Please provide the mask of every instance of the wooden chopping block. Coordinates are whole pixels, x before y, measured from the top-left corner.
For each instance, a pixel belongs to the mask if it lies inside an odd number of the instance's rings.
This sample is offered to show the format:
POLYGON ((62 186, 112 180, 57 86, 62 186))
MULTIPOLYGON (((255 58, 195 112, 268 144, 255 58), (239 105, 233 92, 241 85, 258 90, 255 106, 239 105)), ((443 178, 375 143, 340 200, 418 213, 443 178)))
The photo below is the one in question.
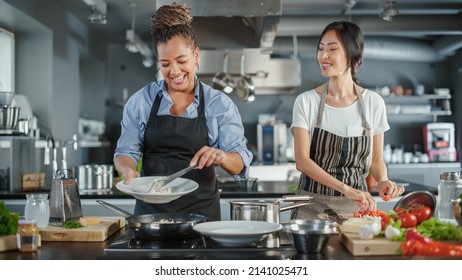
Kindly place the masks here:
POLYGON ((391 241, 383 237, 375 237, 369 240, 360 239, 358 234, 354 233, 344 232, 339 232, 339 238, 340 242, 355 256, 369 256, 392 255, 400 255, 397 251, 401 243, 396 241, 391 241))
POLYGON ((100 217, 100 223, 79 228, 66 229, 66 228, 57 226, 49 225, 44 229, 40 229, 41 238, 42 242, 45 241, 69 241, 92 242, 103 241, 123 227, 125 226, 125 217, 100 217))
MULTIPOLYGON (((17 239, 16 235, 8 235, 6 236, 1 236, 0 239, 0 252, 15 250, 19 249, 18 248, 17 239)), ((39 234, 38 241, 38 247, 41 247, 41 237, 39 234)))
POLYGON ((14 250, 18 249, 16 238, 16 235, 9 235, 5 236, 1 236, 0 239, 0 252, 14 250))

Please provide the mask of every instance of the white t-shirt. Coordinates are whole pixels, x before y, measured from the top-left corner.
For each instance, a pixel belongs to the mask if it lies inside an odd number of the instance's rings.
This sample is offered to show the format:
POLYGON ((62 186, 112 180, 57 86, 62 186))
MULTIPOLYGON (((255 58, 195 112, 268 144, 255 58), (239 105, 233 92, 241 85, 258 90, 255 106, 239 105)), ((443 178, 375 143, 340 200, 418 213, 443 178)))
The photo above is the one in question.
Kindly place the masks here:
MULTIPOLYGON (((361 136, 363 131, 361 108, 358 100, 347 107, 339 108, 333 107, 325 104, 322 120, 321 128, 337 135, 344 137, 348 137, 361 136)), ((321 97, 314 89, 301 93, 296 99, 293 108, 293 119, 291 128, 297 127, 309 130, 311 136, 317 122, 317 118, 321 97)), ((377 93, 373 91, 365 89, 363 93, 363 97, 366 110, 366 118, 371 129, 372 136, 385 132, 390 129, 387 119, 385 103, 382 97, 377 93)), ((372 144, 371 151, 368 158, 367 166, 370 167, 372 156, 372 144)))

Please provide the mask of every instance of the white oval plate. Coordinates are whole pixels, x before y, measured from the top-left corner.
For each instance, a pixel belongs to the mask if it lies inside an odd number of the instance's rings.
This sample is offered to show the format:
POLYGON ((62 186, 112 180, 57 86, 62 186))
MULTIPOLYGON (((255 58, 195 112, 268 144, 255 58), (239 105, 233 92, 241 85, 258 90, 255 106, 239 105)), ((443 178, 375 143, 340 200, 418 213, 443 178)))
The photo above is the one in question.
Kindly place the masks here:
POLYGON ((128 185, 121 181, 116 184, 117 189, 138 199, 146 202, 156 204, 167 203, 179 198, 184 195, 192 192, 198 188, 198 183, 192 180, 183 178, 177 178, 165 186, 171 187, 171 193, 148 193, 149 187, 151 183, 155 180, 165 177, 166 176, 147 176, 132 179, 132 183, 128 185))
POLYGON ((230 221, 223 221, 207 222, 199 224, 193 226, 193 229, 198 232, 209 237, 225 246, 238 246, 247 245, 261 240, 268 234, 279 231, 283 228, 280 224, 261 221, 232 220, 230 221))

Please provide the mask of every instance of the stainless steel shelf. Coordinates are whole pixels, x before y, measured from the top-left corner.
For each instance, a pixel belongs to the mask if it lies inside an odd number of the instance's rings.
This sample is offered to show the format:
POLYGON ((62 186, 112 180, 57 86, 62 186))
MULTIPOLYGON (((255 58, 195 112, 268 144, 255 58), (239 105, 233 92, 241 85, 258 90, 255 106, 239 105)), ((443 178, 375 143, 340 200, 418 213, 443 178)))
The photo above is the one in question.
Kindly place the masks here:
MULTIPOLYGON (((78 143, 78 147, 81 148, 91 148, 108 147, 110 146, 110 142, 109 141, 89 140, 79 140, 78 143)), ((38 148, 45 148, 46 144, 46 140, 37 140, 35 143, 35 147, 38 148)), ((57 141, 56 146, 59 147, 59 142, 58 143, 57 141)))
POLYGON ((448 100, 452 98, 452 96, 450 95, 445 95, 427 94, 423 94, 425 95, 417 96, 414 95, 410 96, 405 95, 399 96, 384 96, 383 99, 384 99, 386 103, 391 102, 396 103, 394 102, 403 103, 423 102, 431 100, 448 100))
POLYGON ((406 116, 410 115, 423 116, 421 115, 430 116, 449 116, 453 113, 450 111, 431 111, 433 112, 425 113, 388 113, 388 116, 397 116, 406 115, 406 116))

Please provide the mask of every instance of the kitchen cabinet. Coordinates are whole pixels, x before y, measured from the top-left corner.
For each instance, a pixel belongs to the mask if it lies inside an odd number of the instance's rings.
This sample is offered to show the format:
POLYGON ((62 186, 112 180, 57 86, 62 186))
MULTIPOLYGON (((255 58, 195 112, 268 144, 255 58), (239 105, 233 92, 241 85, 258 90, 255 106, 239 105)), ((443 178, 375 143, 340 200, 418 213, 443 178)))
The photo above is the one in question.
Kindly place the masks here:
POLYGON ((451 95, 424 94, 420 96, 389 96, 383 97, 386 104, 388 117, 390 121, 402 120, 404 114, 409 122, 414 117, 421 121, 423 117, 428 117, 434 122, 436 122, 439 116, 449 116, 452 114, 450 106, 451 95))

